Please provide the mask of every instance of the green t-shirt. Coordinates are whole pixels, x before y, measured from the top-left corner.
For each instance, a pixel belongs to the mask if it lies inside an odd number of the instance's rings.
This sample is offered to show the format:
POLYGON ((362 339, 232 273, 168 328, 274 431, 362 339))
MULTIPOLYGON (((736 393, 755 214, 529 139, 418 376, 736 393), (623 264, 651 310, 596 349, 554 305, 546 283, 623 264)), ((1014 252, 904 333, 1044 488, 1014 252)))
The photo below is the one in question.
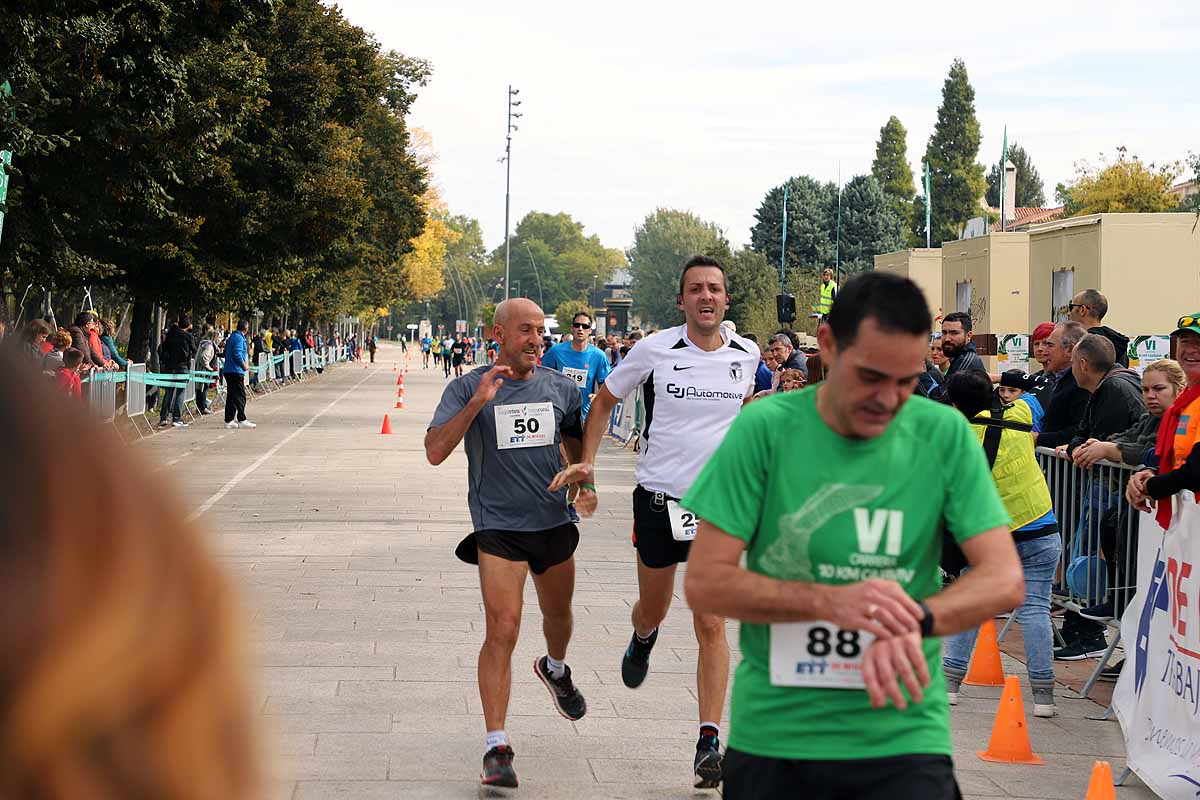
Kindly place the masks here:
MULTIPOLYGON (((940 559, 943 524, 959 542, 1009 522, 976 437, 961 412, 916 396, 909 399, 883 435, 869 440, 848 440, 829 429, 816 410, 817 387, 758 400, 741 412, 681 504, 715 526, 747 542, 747 568, 778 579, 847 584, 873 577, 898 581, 910 596, 921 600, 940 591, 940 559)), ((864 689, 773 686, 770 669, 771 625, 741 623, 740 642, 743 659, 735 672, 729 746, 762 757, 821 760, 874 758, 910 754, 951 754, 948 705, 941 663, 941 639, 925 639, 924 650, 932 681, 921 703, 899 712, 890 702, 884 709, 872 709, 864 689)))

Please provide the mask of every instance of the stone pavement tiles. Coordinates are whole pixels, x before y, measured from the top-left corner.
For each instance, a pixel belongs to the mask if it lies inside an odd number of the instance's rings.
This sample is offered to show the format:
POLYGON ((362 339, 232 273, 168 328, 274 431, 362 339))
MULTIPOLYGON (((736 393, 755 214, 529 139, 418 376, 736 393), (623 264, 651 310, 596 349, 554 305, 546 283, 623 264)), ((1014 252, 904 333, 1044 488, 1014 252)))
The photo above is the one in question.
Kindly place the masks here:
MULTIPOLYGON (((454 544, 469 530, 463 455, 461 449, 437 469, 426 464, 421 440, 445 382, 440 372, 410 361, 404 410, 394 410, 400 349, 384 345, 374 366, 348 365, 251 403, 248 410, 258 429, 225 431, 218 414, 135 445, 172 476, 200 517, 252 616, 257 673, 272 760, 272 797, 317 800, 324 798, 473 798, 491 795, 477 786, 484 733, 474 671, 484 623, 476 572, 453 557, 454 544), (385 412, 391 416, 393 436, 378 433, 385 412)), ((507 728, 515 748, 523 798, 681 798, 716 794, 691 789, 691 763, 697 726, 694 678, 697 651, 681 586, 654 653, 650 677, 637 692, 620 683, 619 661, 629 635, 629 610, 636 596, 634 552, 629 542, 634 453, 605 445, 599 461, 600 512, 581 526, 573 640, 568 659, 589 705, 588 716, 574 724, 559 717, 532 671, 532 660, 545 651, 532 581, 528 586, 507 728)), ((999 690, 966 687, 953 714, 955 758, 963 793, 970 798, 1082 798, 1094 757, 1123 766, 1123 745, 1117 723, 1086 720, 1100 708, 1086 700, 1059 699, 1060 717, 1050 720, 1028 719, 1035 750, 1048 761, 1044 768, 990 764, 975 758, 988 739, 999 690)), ((1118 789, 1118 797, 1150 797, 1140 788, 1118 789)), ((1006 656, 1006 666, 1024 677, 1022 665, 1006 656)), ((729 624, 730 642, 736 646, 736 626, 729 624)))

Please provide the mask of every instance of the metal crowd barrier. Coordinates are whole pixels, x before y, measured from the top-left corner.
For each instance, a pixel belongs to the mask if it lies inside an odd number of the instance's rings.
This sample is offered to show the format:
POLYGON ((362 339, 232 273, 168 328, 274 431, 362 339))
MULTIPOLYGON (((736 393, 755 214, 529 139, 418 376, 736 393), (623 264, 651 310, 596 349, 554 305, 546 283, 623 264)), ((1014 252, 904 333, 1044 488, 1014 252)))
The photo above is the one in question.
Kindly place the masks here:
POLYGON ((632 442, 636 443, 641 433, 644 408, 643 388, 639 386, 633 395, 625 398, 614 406, 610 418, 609 435, 626 445, 632 442))
POLYGON ((296 350, 291 352, 291 370, 293 375, 298 379, 302 379, 304 370, 303 354, 303 350, 296 350))
POLYGON ((1071 612, 1110 601, 1114 608, 1113 617, 1103 624, 1115 631, 1106 653, 1080 694, 1087 695, 1120 641, 1120 614, 1136 592, 1138 515, 1127 503, 1124 492, 1128 479, 1138 468, 1103 460, 1086 470, 1050 448, 1038 447, 1036 451, 1038 461, 1046 477, 1062 538, 1062 556, 1052 594, 1052 603, 1071 612))
POLYGON ((126 380, 126 374, 115 370, 94 370, 82 381, 82 392, 86 403, 90 411, 101 421, 107 423, 115 420, 117 408, 117 384, 126 380))

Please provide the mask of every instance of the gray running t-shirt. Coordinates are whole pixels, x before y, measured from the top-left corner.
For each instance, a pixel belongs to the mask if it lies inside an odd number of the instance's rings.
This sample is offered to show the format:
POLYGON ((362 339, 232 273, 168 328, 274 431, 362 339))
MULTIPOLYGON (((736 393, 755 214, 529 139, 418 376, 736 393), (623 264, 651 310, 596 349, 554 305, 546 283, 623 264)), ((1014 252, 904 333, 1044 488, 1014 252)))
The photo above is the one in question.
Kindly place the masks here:
MULTIPOLYGON (((568 523, 565 489, 552 493, 546 489, 563 465, 559 447, 562 435, 582 440, 581 398, 574 381, 559 372, 538 366, 529 380, 504 380, 494 399, 474 418, 463 439, 469 467, 468 502, 475 531, 490 530, 529 532, 543 531, 568 523)), ((446 388, 429 427, 443 426, 466 407, 490 366, 482 366, 450 382, 446 388)))

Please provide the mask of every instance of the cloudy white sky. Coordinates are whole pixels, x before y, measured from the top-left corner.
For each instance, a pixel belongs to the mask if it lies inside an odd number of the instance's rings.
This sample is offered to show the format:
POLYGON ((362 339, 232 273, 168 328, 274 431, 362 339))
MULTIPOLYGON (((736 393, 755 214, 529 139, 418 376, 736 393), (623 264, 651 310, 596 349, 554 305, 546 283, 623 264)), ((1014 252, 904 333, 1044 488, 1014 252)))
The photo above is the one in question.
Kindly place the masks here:
POLYGON ((504 226, 504 166, 496 161, 503 151, 507 84, 519 87, 523 116, 513 142, 513 221, 531 210, 570 213, 609 246, 628 247, 636 225, 657 206, 687 209, 722 226, 734 244, 746 242, 762 194, 791 175, 809 174, 825 181, 869 171, 880 126, 894 113, 908 129, 908 156, 916 174, 932 129, 946 72, 955 56, 966 62, 984 135, 979 161, 998 162, 1004 128, 1031 153, 1053 205, 1053 186, 1073 176, 1075 163, 1125 146, 1148 161, 1172 161, 1200 148, 1200 9, 1195 0, 1021 4, 942 2, 638 2, 579 3, 460 0, 406 4, 374 0, 347 0, 337 3, 353 23, 373 32, 385 47, 432 61, 435 75, 415 106, 411 122, 430 131, 439 156, 434 176, 452 210, 480 219, 490 247, 502 241, 504 226))

